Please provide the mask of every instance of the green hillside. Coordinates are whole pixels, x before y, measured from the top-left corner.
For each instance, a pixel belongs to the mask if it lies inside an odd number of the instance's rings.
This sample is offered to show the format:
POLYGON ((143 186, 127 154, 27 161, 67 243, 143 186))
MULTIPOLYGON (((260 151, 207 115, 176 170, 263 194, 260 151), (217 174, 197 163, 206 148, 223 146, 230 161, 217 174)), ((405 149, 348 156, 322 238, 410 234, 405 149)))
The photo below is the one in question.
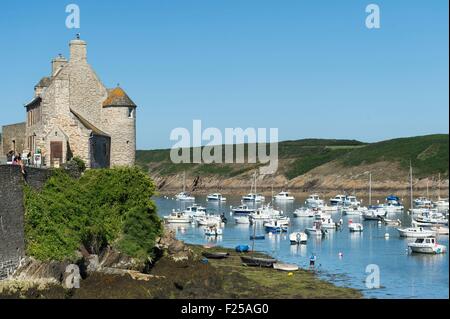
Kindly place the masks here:
MULTIPOLYGON (((398 163, 404 168, 408 170, 410 159, 414 168, 415 177, 422 177, 440 173, 445 177, 448 176, 449 154, 449 134, 441 134, 395 139, 369 144, 354 140, 310 139, 279 142, 279 173, 284 175, 289 179, 302 175, 319 166, 335 160, 348 167, 370 164, 383 161, 398 163)), ((186 170, 188 174, 203 175, 217 175, 223 177, 233 177, 254 169, 259 164, 173 164, 170 160, 170 150, 160 150, 137 151, 137 164, 142 167, 147 168, 153 172, 163 176, 179 173, 186 170)), ((246 154, 249 145, 245 145, 246 154)), ((191 157, 193 152, 191 148, 191 157)))

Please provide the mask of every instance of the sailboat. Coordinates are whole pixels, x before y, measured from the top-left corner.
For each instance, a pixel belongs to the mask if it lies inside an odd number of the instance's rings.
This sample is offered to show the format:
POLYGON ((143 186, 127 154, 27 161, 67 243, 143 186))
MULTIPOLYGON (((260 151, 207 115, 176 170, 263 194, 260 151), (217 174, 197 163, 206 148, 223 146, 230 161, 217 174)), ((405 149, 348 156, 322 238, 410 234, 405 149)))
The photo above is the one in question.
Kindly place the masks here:
POLYGON ((186 173, 184 170, 183 177, 183 191, 177 194, 175 197, 177 201, 195 201, 195 197, 190 196, 189 193, 186 192, 186 173))
POLYGON ((255 171, 254 176, 254 177, 251 188, 251 192, 249 194, 245 195, 242 197, 242 201, 263 202, 266 200, 264 196, 257 193, 256 188, 256 178, 257 176, 255 171), (253 193, 253 189, 254 187, 254 191, 253 193))
POLYGON ((250 266, 254 266, 271 268, 277 261, 276 259, 270 258, 255 257, 253 256, 254 252, 255 240, 256 240, 258 236, 256 234, 256 225, 255 223, 253 230, 253 236, 251 237, 253 241, 252 244, 252 249, 251 256, 241 256, 241 260, 244 265, 250 266))

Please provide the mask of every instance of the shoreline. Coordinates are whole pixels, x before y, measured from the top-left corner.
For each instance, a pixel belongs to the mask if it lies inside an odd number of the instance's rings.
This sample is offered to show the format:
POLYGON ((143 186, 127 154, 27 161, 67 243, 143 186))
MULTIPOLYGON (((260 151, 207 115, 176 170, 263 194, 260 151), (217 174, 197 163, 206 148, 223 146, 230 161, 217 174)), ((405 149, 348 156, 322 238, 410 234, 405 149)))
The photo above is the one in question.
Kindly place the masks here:
MULTIPOLYGON (((301 269, 290 274, 270 268, 248 267, 241 264, 240 257, 247 254, 238 253, 231 249, 217 246, 209 248, 199 245, 184 244, 191 251, 191 257, 185 260, 176 261, 168 256, 161 257, 149 272, 146 280, 136 279, 126 273, 121 275, 96 272, 91 273, 81 281, 79 289, 65 289, 60 285, 53 284, 43 287, 39 287, 18 281, 0 282, 0 298, 55 299, 95 299, 108 298, 131 299, 242 299, 302 299, 306 298, 317 299, 360 299, 365 297, 358 289, 337 286, 329 281, 322 279, 313 271, 301 269), (216 251, 229 252, 230 257, 220 260, 209 259, 206 264, 201 254, 205 251, 212 252, 216 251)), ((255 251, 254 256, 265 257, 269 255, 255 251)))

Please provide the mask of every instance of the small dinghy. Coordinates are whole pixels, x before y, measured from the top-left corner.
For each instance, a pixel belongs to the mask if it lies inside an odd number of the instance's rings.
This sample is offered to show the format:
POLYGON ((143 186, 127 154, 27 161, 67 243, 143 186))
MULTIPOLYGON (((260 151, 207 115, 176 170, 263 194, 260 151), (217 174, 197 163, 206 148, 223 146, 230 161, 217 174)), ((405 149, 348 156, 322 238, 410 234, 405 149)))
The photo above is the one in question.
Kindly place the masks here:
POLYGON ((448 227, 436 226, 437 227, 432 227, 429 229, 436 232, 436 234, 441 235, 449 235, 449 229, 448 227))
POLYGON ((203 257, 210 259, 222 259, 226 258, 230 256, 230 254, 226 252, 204 252, 202 253, 203 257))
POLYGON ((273 267, 274 269, 282 271, 286 271, 291 272, 296 271, 300 268, 297 265, 293 264, 275 263, 274 262, 273 267))
POLYGON ((403 228, 405 229, 396 228, 399 233, 400 237, 421 238, 433 237, 436 236, 436 232, 431 230, 425 229, 421 227, 412 227, 408 228, 403 228))
POLYGON ((362 232, 363 230, 364 229, 362 224, 360 223, 353 223, 350 219, 348 227, 350 232, 362 232))
POLYGON ((251 235, 250 238, 250 240, 263 240, 265 239, 265 235, 251 235))
POLYGON ((399 219, 395 220, 383 218, 381 220, 385 225, 390 226, 401 226, 401 220, 399 219))
POLYGON ((248 266, 264 267, 271 268, 277 261, 276 259, 270 258, 265 258, 246 256, 241 256, 241 259, 242 263, 248 266))

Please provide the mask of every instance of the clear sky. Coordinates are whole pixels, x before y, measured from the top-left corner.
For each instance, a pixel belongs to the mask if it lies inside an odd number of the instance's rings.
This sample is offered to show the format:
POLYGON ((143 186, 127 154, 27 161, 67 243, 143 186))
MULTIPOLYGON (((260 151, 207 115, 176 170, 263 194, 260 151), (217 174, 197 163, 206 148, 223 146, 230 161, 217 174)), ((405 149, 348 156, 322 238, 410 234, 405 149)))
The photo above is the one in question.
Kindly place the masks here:
POLYGON ((350 138, 371 142, 390 138, 449 132, 448 0, 417 1, 407 0, 366 1, 354 0, 280 0, 232 0, 62 1, 36 1, 3 1, 0 10, 1 47, 0 54, 1 86, 0 125, 25 121, 23 104, 32 98, 34 86, 42 76, 50 75, 50 60, 60 52, 68 58, 68 43, 78 31, 88 43, 88 60, 106 86, 113 87, 119 82, 138 106, 138 149, 171 147, 174 143, 169 140, 170 131, 176 127, 192 128, 192 119, 201 119, 204 126, 221 128, 230 127, 279 128, 280 140, 307 138, 350 138), (65 25, 66 15, 65 8, 68 3, 77 3, 81 10, 81 30, 68 30, 65 25), (376 30, 365 28, 366 6, 371 3, 379 4, 381 11, 381 28, 376 30))

